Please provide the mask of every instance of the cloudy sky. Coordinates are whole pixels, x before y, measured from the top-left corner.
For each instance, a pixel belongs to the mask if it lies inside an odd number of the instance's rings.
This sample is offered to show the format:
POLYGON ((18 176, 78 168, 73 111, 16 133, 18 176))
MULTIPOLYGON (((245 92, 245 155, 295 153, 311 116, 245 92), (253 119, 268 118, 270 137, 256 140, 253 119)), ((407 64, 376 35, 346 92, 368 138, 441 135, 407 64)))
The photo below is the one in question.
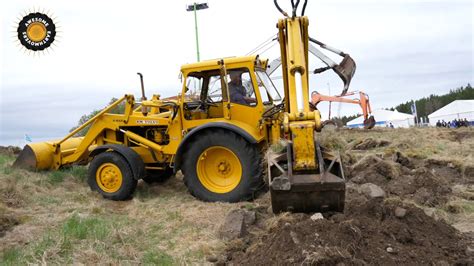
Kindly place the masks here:
MULTIPOLYGON (((1 1, 0 6, 0 80, 1 88, 0 145, 20 145, 26 133, 35 141, 62 137, 76 124, 81 115, 105 106, 112 97, 119 97, 126 93, 132 93, 138 96, 140 92, 137 71, 144 73, 147 94, 158 93, 165 96, 176 95, 181 89, 178 77, 180 64, 194 62, 196 58, 193 14, 185 10, 190 1, 128 1, 108 0, 98 1, 24 0, 20 1, 1 1), (45 54, 25 53, 14 36, 20 17, 34 10, 44 11, 54 17, 60 31, 56 45, 45 54)), ((443 94, 450 90, 473 82, 473 5, 472 1, 366 0, 339 1, 335 0, 309 0, 306 14, 310 20, 310 36, 351 54, 357 64, 357 71, 351 86, 352 90, 362 90, 370 95, 373 108, 391 107, 403 102, 435 94, 443 94)), ((277 32, 275 25, 280 16, 271 0, 260 1, 240 0, 208 0, 210 9, 198 11, 199 34, 202 59, 244 55, 277 32)), ((310 89, 333 94, 339 93, 342 85, 332 73, 311 77, 310 89)), ((332 115, 347 115, 359 112, 358 108, 333 104, 332 115)), ((274 47, 261 55, 272 59, 278 57, 278 46, 274 47)), ((317 60, 311 59, 311 68, 317 67, 317 60)), ((289 1, 280 0, 282 6, 288 6, 289 1)), ((323 113, 327 114, 327 107, 322 106, 323 113)))

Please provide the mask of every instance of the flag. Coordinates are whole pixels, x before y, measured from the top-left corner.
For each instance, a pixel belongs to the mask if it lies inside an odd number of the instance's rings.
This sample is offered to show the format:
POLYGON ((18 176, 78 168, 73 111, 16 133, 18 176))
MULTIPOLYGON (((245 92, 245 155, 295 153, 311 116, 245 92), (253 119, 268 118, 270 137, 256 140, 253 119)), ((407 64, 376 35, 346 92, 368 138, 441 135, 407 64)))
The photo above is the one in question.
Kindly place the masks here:
POLYGON ((411 109, 412 114, 416 117, 417 117, 417 111, 415 102, 412 102, 411 109))
POLYGON ((32 140, 30 136, 26 134, 25 135, 25 141, 28 142, 32 142, 32 140))

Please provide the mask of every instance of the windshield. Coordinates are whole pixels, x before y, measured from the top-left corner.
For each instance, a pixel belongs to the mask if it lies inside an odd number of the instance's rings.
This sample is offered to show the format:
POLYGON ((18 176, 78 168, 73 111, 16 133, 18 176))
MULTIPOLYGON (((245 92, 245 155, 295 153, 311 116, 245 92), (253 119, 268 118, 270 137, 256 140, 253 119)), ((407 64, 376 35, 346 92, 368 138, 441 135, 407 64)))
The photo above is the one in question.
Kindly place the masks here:
POLYGON ((256 73, 259 90, 264 104, 268 104, 277 101, 281 101, 281 97, 270 78, 265 71, 261 70, 257 70, 256 73))

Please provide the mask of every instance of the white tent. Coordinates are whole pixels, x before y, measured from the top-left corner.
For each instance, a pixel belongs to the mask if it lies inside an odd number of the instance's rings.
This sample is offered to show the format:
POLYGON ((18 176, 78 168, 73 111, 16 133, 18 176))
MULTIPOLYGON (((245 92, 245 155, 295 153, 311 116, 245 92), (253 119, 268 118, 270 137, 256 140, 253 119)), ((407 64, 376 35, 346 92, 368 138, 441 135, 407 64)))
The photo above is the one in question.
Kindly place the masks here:
MULTIPOLYGON (((391 122, 394 127, 402 127, 406 128, 414 125, 414 116, 410 114, 401 113, 397 111, 393 111, 381 109, 376 109, 372 113, 376 121, 376 126, 383 127, 387 127, 391 122)), ((361 116, 347 122, 347 126, 351 128, 361 128, 364 126, 363 123, 364 118, 365 117, 361 116)))
POLYGON ((474 100, 456 100, 439 109, 428 116, 431 125, 435 127, 438 120, 442 121, 443 120, 446 122, 451 121, 455 119, 463 119, 465 118, 472 123, 474 122, 474 100))

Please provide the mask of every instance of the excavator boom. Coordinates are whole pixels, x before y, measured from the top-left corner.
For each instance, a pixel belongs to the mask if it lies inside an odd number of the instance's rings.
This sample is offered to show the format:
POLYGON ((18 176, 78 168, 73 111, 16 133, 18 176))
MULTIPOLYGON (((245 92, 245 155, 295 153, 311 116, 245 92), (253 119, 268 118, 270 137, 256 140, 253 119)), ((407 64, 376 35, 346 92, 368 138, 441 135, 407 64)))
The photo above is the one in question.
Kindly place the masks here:
POLYGON ((315 91, 313 91, 311 95, 311 103, 313 108, 317 110, 317 105, 321 102, 338 102, 343 103, 358 104, 361 108, 363 114, 364 120, 364 129, 370 129, 374 127, 376 122, 374 118, 371 114, 371 108, 369 99, 368 95, 361 91, 357 92, 348 92, 344 94, 340 95, 333 96, 323 95, 315 91), (346 97, 355 95, 358 93, 359 95, 359 99, 348 99, 344 97, 346 97))

